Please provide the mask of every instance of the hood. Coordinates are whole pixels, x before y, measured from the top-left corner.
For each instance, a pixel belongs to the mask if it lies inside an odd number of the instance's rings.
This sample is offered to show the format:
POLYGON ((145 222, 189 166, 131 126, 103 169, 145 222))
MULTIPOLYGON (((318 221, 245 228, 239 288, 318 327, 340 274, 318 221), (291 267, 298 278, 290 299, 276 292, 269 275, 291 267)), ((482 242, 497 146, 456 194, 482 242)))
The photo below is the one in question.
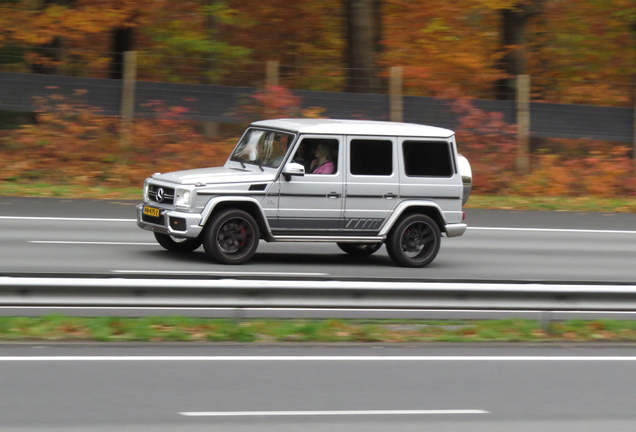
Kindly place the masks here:
POLYGON ((162 174, 153 174, 152 178, 157 180, 184 185, 195 185, 199 183, 210 184, 256 182, 273 181, 275 177, 275 173, 267 170, 265 172, 259 171, 240 170, 223 167, 217 167, 213 168, 205 168, 180 171, 162 174))

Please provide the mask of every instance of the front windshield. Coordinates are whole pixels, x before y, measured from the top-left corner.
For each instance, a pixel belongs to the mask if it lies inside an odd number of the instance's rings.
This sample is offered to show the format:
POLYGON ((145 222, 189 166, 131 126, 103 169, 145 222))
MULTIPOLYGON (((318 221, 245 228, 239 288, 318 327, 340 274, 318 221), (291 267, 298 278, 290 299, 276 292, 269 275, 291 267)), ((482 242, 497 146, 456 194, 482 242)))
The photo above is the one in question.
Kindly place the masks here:
POLYGON ((245 134, 237 145, 232 154, 229 160, 239 162, 243 164, 254 164, 263 167, 277 168, 281 165, 290 146, 294 138, 294 134, 255 129, 249 129, 245 134))

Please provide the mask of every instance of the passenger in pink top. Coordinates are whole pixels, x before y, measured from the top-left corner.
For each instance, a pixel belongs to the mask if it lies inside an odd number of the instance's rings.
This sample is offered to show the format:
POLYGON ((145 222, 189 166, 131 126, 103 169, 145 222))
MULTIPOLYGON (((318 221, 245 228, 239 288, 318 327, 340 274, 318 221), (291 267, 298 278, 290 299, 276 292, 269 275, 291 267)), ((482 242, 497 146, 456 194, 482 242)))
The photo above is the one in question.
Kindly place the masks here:
POLYGON ((315 154, 316 160, 315 158, 311 163, 309 172, 312 174, 333 174, 335 171, 335 166, 333 162, 333 158, 331 154, 331 148, 327 144, 321 143, 316 147, 315 154))

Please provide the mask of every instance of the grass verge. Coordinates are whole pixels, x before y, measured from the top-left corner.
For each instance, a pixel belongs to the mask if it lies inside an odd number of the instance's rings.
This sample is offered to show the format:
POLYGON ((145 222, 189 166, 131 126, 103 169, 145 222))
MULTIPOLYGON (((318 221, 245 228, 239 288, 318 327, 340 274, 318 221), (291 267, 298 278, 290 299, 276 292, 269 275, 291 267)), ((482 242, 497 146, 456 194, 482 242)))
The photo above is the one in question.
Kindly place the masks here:
POLYGON ((9 182, 0 182, 0 196, 15 197, 36 197, 59 198, 111 199, 130 200, 140 200, 142 196, 142 187, 116 188, 67 185, 54 185, 39 183, 33 183, 25 184, 9 182))
POLYGON ((541 328, 536 321, 516 319, 480 321, 368 321, 346 320, 248 320, 242 321, 172 317, 127 318, 81 318, 56 315, 41 317, 0 317, 0 341, 83 341, 106 342, 230 342, 253 343, 298 342, 413 343, 438 342, 584 342, 596 341, 636 342, 636 322, 608 320, 553 322, 548 328, 541 328))

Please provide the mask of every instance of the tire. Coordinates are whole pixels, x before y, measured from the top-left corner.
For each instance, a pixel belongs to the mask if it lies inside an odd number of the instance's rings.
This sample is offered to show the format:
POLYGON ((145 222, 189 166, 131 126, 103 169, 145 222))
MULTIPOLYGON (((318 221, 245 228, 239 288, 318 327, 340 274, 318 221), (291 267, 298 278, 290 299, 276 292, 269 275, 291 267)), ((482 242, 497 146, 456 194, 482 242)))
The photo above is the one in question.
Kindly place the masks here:
POLYGON ((200 238, 189 238, 181 239, 172 237, 172 236, 155 232, 154 234, 157 241, 162 247, 169 251, 173 252, 186 253, 191 252, 197 249, 201 246, 202 242, 200 238))
POLYGON ((203 245, 208 256, 215 261, 224 264, 241 264, 247 261, 253 256, 257 249, 260 235, 257 223, 253 217, 248 213, 242 210, 234 209, 229 209, 221 212, 213 217, 213 219, 208 223, 203 235, 203 245))
POLYGON ((381 248, 382 244, 381 242, 375 243, 348 243, 340 242, 336 244, 341 250, 351 255, 356 256, 367 256, 371 255, 377 251, 381 248))
POLYGON ((431 263, 439 252, 441 240, 441 234, 439 228, 433 219, 425 215, 418 214, 414 214, 403 218, 394 226, 389 235, 386 243, 388 252, 393 261, 402 266, 407 267, 423 267, 431 263))

